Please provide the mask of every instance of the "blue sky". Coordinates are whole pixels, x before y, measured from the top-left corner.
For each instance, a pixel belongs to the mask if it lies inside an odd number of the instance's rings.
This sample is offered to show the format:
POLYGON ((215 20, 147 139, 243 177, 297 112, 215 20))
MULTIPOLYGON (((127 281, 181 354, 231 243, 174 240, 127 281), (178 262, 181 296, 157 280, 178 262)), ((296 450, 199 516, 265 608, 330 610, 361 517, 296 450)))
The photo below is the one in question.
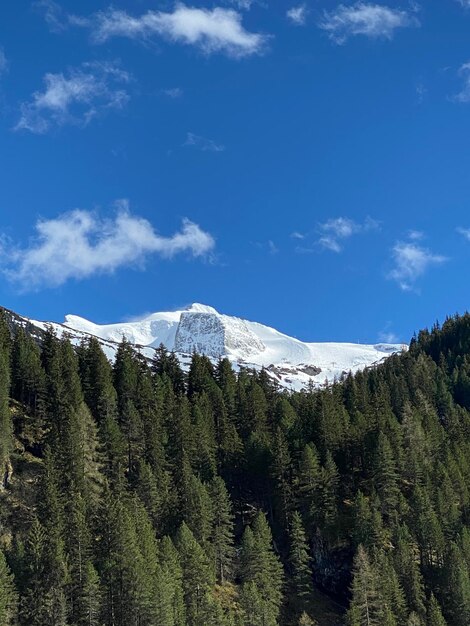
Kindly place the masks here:
POLYGON ((377 341, 387 339, 408 340, 413 331, 468 307, 470 239, 470 1, 432 0, 425 4, 316 1, 227 0, 180 3, 135 0, 64 2, 17 0, 0 4, 0 219, 1 247, 0 304, 32 317, 59 321, 69 312, 100 322, 118 321, 156 310, 170 310, 198 300, 221 311, 259 321, 305 340, 377 341))

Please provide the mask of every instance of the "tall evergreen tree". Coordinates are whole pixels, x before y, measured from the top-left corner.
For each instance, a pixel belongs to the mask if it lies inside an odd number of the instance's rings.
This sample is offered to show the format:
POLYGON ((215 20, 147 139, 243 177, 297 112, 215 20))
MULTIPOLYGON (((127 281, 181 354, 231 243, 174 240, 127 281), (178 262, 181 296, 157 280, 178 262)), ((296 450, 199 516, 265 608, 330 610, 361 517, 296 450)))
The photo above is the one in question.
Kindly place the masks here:
POLYGON ((364 548, 360 545, 355 556, 353 571, 352 596, 350 608, 348 612, 348 622, 350 626, 382 626, 384 622, 384 608, 379 587, 379 578, 371 563, 368 555, 364 548))
POLYGON ((290 586, 296 602, 297 609, 300 614, 308 610, 312 587, 312 572, 310 566, 310 558, 308 549, 308 545, 305 532, 300 514, 296 511, 292 516, 289 535, 290 542, 288 563, 290 571, 290 586))
POLYGON ((183 522, 178 531, 176 539, 176 544, 180 557, 183 579, 183 587, 186 610, 186 620, 187 626, 204 626, 207 608, 207 598, 212 580, 211 570, 209 562, 203 550, 196 540, 193 534, 187 525, 183 522))
POLYGON ((448 626, 444 618, 439 604, 433 593, 431 595, 428 606, 427 617, 427 626, 448 626))
POLYGON ((230 580, 233 574, 233 563, 235 555, 234 541, 233 514, 229 495, 223 479, 219 476, 214 478, 210 486, 210 494, 212 501, 213 516, 212 523, 211 542, 214 564, 215 575, 218 583, 223 584, 226 580, 230 580))

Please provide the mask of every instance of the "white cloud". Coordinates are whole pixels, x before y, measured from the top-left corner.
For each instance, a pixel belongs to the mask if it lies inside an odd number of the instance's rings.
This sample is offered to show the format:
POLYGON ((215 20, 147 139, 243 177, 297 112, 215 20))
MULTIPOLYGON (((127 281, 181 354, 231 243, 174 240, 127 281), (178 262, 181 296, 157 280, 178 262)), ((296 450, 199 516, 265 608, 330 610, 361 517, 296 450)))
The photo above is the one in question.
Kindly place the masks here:
POLYGON ((408 239, 416 241, 424 239, 425 236, 423 232, 418 230, 413 229, 409 231, 408 232, 408 239))
POLYGON ((254 0, 229 0, 227 1, 234 5, 238 8, 242 10, 249 10, 253 4, 254 0))
POLYGON ((379 332, 379 341, 385 343, 389 344, 393 344, 398 343, 398 337, 393 331, 389 330, 387 328, 379 332))
POLYGON ((470 241, 470 228, 465 228, 459 227, 458 229, 457 227, 457 232, 463 236, 463 237, 469 241, 470 241))
POLYGON ((188 131, 184 146, 192 146, 202 151, 219 152, 225 151, 225 146, 205 137, 197 135, 188 131))
POLYGON ((298 6, 290 8, 286 13, 287 18, 296 25, 304 25, 306 21, 307 13, 308 13, 306 5, 304 4, 298 6))
POLYGON ((376 39, 392 39, 396 29, 406 27, 419 26, 419 20, 413 15, 407 11, 376 4, 370 4, 360 1, 348 6, 341 4, 332 12, 325 11, 319 27, 327 32, 330 38, 337 44, 342 44, 351 36, 361 35, 376 39))
POLYGON ((279 252, 279 248, 276 245, 272 240, 268 240, 267 244, 268 248, 270 254, 273 255, 277 254, 279 252))
POLYGON ((343 248, 343 242, 348 239, 353 235, 379 229, 379 223, 369 217, 362 223, 358 223, 351 219, 343 217, 331 219, 326 222, 319 225, 319 231, 321 235, 317 243, 324 248, 337 253, 341 252, 343 248))
POLYGON ((464 103, 470 103, 470 61, 460 66, 458 74, 462 77, 463 83, 462 87, 459 93, 453 96, 451 99, 457 102, 464 103))
POLYGON ((48 26, 50 31, 56 33, 61 33, 67 30, 71 26, 89 27, 89 22, 88 18, 66 13, 62 7, 53 0, 36 0, 33 4, 33 6, 37 11, 42 13, 46 23, 48 26))
POLYGON ((162 93, 170 98, 175 99, 182 97, 183 93, 182 89, 178 87, 174 87, 176 88, 170 88, 164 89, 163 88, 162 93))
POLYGON ((121 267, 142 263, 151 253, 170 258, 176 254, 186 252, 196 257, 204 255, 211 251, 216 243, 211 235, 189 220, 184 220, 180 231, 169 237, 164 237, 156 232, 150 222, 129 212, 127 201, 121 201, 117 203, 118 211, 114 219, 101 219, 95 214, 81 209, 62 214, 55 219, 39 220, 36 225, 36 236, 26 248, 7 247, 3 252, 4 260, 10 264, 5 272, 9 279, 20 284, 26 291, 46 286, 57 287, 72 279, 81 280, 96 274, 109 274, 121 267))
POLYGON ((217 7, 212 9, 189 7, 183 4, 177 4, 173 12, 150 11, 135 18, 124 11, 113 9, 95 14, 89 21, 95 42, 102 43, 114 37, 121 36, 145 42, 158 35, 170 41, 195 46, 207 54, 219 52, 238 58, 260 53, 264 50, 268 37, 262 34, 249 32, 243 27, 241 14, 234 10, 217 7))
POLYGON ((111 108, 118 109, 123 107, 127 103, 129 96, 125 90, 116 85, 130 82, 130 76, 125 72, 115 65, 107 63, 85 63, 79 68, 71 69, 66 75, 49 73, 44 76, 45 87, 43 91, 38 91, 33 94, 31 101, 21 105, 21 116, 14 130, 24 129, 41 135, 54 126, 61 126, 68 123, 85 125, 99 113, 111 108))
POLYGON ((4 74, 8 71, 9 65, 8 59, 7 58, 4 52, 3 48, 0 47, 0 76, 4 74))
POLYGON ((405 291, 413 291, 416 282, 430 267, 442 264, 447 260, 444 256, 436 254, 425 248, 415 243, 409 242, 397 242, 392 251, 392 255, 394 263, 394 267, 388 275, 388 278, 397 282, 400 288, 405 291))
POLYGON ((392 321, 387 321, 382 329, 378 334, 378 340, 381 342, 391 344, 395 344, 399 342, 399 338, 396 333, 392 329, 392 321))
POLYGON ((421 82, 416 85, 416 86, 415 90, 418 103, 421 104, 423 103, 427 95, 428 91, 427 87, 421 82))
POLYGON ((50 31, 57 33, 62 32, 68 28, 68 17, 64 12, 61 6, 53 0, 38 0, 32 4, 34 8, 42 13, 50 31))

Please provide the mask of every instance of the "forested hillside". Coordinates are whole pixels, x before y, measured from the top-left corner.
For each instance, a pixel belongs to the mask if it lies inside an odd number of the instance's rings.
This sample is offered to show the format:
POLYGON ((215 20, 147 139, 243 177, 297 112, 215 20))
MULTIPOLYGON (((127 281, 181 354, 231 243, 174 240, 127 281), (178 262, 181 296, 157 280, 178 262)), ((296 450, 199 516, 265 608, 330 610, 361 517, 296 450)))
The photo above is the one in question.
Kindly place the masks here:
POLYGON ((409 352, 390 357, 383 365, 347 378, 322 391, 280 392, 264 372, 241 371, 237 376, 226 359, 214 366, 206 357, 194 355, 188 375, 181 370, 176 357, 161 347, 152 363, 145 360, 125 341, 120 345, 114 365, 109 363, 93 337, 76 349, 49 330, 40 345, 19 327, 13 337, 4 319, 0 324, 0 451, 3 482, 0 498, 0 624, 30 626, 326 626, 469 626, 470 616, 470 315, 449 319, 441 329, 423 332, 412 341, 409 352))

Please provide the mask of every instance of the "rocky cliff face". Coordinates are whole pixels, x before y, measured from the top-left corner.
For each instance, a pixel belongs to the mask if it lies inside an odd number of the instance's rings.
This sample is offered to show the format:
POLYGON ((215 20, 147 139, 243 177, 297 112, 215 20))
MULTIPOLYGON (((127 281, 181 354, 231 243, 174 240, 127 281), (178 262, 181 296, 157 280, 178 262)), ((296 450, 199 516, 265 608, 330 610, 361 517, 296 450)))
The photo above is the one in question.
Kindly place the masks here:
POLYGON ((188 354, 195 352, 209 356, 217 359, 236 352, 239 358, 248 358, 265 350, 265 346, 260 340, 248 327, 244 320, 207 312, 182 312, 175 337, 174 351, 188 354))

